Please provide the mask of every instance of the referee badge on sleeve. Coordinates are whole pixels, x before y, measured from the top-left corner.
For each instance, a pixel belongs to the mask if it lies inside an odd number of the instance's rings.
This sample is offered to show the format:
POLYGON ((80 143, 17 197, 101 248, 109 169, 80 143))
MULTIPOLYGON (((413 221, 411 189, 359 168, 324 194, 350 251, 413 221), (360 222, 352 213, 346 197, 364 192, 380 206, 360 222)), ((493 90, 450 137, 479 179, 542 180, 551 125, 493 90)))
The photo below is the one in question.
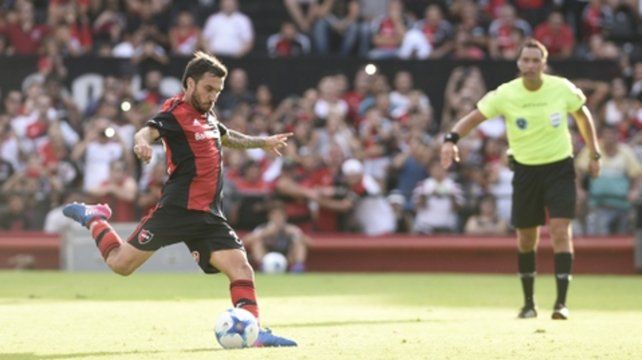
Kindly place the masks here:
POLYGON ((561 114, 559 113, 554 113, 550 115, 549 116, 549 117, 551 124, 553 127, 557 127, 561 124, 562 118, 561 114))

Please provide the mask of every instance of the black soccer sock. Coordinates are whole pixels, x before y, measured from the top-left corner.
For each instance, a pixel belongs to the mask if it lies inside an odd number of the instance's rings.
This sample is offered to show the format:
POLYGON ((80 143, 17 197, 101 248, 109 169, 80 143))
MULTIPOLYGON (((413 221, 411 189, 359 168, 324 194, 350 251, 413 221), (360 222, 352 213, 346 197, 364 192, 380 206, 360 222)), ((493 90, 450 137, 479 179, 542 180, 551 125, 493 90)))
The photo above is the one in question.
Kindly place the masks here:
POLYGON ((555 254, 555 274, 556 278, 557 294, 556 305, 560 304, 565 306, 567 292, 570 280, 572 279, 571 272, 573 260, 573 253, 564 252, 555 254))
POLYGON ((534 307, 534 283, 536 272, 536 252, 534 251, 524 253, 518 253, 518 267, 519 273, 521 280, 524 297, 524 302, 525 306, 534 307))

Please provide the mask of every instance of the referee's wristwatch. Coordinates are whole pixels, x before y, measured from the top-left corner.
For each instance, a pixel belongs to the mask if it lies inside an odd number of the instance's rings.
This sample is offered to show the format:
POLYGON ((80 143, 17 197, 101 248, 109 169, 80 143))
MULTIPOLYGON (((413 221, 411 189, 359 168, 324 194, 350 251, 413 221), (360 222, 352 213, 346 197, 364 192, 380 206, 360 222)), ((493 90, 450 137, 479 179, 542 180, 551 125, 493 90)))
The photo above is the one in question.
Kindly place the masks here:
POLYGON ((445 134, 444 138, 444 142, 450 142, 456 145, 460 138, 460 136, 458 133, 454 132, 449 132, 445 134))
POLYGON ((593 160, 597 161, 601 159, 602 155, 598 152, 595 152, 590 155, 592 160, 593 160))

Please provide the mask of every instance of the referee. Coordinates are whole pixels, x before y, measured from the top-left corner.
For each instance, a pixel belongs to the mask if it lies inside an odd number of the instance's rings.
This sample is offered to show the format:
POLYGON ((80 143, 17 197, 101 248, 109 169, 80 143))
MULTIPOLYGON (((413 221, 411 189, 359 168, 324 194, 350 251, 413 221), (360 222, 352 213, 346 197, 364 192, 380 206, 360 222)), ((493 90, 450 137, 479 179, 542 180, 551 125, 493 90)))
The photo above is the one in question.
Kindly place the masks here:
POLYGON ((555 271, 557 290, 557 297, 552 315, 552 319, 568 319, 569 313, 566 303, 566 296, 571 274, 573 255, 571 221, 575 214, 576 190, 571 138, 567 123, 568 115, 572 116, 580 131, 590 154, 589 173, 595 178, 600 172, 600 151, 592 118, 585 104, 586 98, 582 91, 565 78, 544 74, 548 52, 540 42, 530 39, 521 46, 517 63, 521 77, 500 85, 497 89, 486 94, 478 103, 476 109, 459 120, 445 137, 441 150, 441 163, 446 169, 455 161, 459 161, 457 141, 486 119, 502 116, 505 121, 514 170, 512 208, 512 224, 517 229, 518 243, 518 266, 525 302, 518 318, 533 318, 538 315, 534 297, 534 278, 536 274, 536 252, 539 239, 539 227, 545 224, 547 211, 549 218, 549 229, 555 255, 555 271))

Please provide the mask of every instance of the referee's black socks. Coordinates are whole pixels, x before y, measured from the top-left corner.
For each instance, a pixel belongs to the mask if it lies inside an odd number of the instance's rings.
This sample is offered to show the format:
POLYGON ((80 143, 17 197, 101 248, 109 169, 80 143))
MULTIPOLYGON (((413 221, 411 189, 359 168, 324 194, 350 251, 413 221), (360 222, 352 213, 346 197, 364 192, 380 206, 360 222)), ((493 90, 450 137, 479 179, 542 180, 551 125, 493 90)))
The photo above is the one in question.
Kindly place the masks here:
POLYGON ((518 269, 521 280, 525 306, 530 307, 535 307, 534 298, 534 283, 536 272, 536 252, 534 251, 524 253, 518 253, 518 269))
POLYGON ((573 253, 564 252, 562 253, 556 253, 554 263, 555 261, 555 271, 557 290, 557 297, 555 305, 565 305, 567 292, 570 280, 572 279, 571 272, 573 260, 573 253))

